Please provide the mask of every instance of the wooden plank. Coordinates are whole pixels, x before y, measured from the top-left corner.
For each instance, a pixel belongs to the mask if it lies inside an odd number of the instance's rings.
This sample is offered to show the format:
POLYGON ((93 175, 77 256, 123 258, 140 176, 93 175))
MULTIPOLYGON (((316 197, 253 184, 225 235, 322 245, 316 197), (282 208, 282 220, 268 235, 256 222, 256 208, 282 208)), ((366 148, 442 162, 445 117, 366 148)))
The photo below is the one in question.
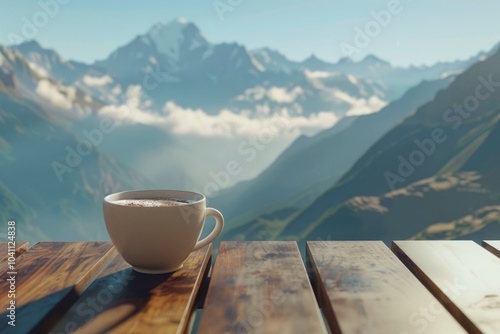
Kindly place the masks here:
POLYGON ((312 241, 307 243, 306 252, 307 265, 321 307, 332 332, 337 333, 441 333, 467 333, 440 303, 397 258, 382 241, 312 241), (432 318, 426 318, 427 313, 431 314, 432 318))
MULTIPOLYGON (((7 259, 9 258, 8 250, 9 252, 12 248, 12 243, 8 242, 0 242, 0 268, 4 267, 7 263, 7 259)), ((29 247, 29 243, 27 242, 15 242, 14 247, 15 251, 14 252, 14 257, 17 257, 26 251, 29 247)))
POLYGON ((221 242, 206 298, 198 330, 198 334, 251 333, 285 333, 289 334, 298 333, 326 333, 326 328, 323 321, 297 247, 295 242, 277 241, 273 242, 221 242))
POLYGON ((488 241, 483 241, 482 244, 483 247, 498 257, 500 257, 500 240, 490 240, 488 241))
POLYGON ((184 264, 183 268, 173 273, 157 275, 148 275, 135 272, 119 255, 105 268, 99 277, 70 309, 51 331, 53 333, 66 333, 76 331, 83 333, 184 333, 188 325, 194 302, 202 280, 206 279, 211 260, 212 246, 210 245, 191 254, 184 264))
MULTIPOLYGON (((95 277, 116 253, 111 243, 107 242, 74 242, 70 243, 56 242, 43 242, 35 245, 17 258, 16 263, 15 274, 10 274, 10 268, 3 268, 0 272, 0 277, 8 277, 15 276, 16 327, 11 327, 4 320, 0 324, 0 332, 13 331, 17 333, 38 332, 44 332, 68 306, 75 302, 80 294, 85 290, 95 277)), ((10 282, 3 279, 0 282, 0 291, 10 291, 10 282)), ((0 305, 9 305, 11 299, 3 292, 0 296, 0 305)), ((6 318, 8 312, 3 312, 2 319, 6 318)))
POLYGON ((406 265, 434 294, 466 329, 472 333, 500 333, 500 259, 487 251, 472 241, 394 241, 393 250, 396 254, 406 265))

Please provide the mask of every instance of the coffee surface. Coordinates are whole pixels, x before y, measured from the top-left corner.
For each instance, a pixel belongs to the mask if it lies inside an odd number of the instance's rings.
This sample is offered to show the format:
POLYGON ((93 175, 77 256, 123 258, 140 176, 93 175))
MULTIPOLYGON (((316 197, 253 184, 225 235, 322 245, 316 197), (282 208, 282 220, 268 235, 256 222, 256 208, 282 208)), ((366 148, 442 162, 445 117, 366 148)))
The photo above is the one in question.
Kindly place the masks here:
POLYGON ((160 207, 177 206, 182 204, 186 202, 182 202, 170 199, 160 199, 154 198, 156 199, 127 199, 115 201, 114 203, 117 204, 125 206, 136 207, 160 207))

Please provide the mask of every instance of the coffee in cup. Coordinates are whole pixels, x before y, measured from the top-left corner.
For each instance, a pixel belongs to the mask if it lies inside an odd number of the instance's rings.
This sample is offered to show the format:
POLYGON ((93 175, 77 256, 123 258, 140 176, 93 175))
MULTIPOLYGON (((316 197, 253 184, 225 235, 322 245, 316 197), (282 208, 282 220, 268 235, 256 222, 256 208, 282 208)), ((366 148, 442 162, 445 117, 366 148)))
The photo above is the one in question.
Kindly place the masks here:
POLYGON ((107 230, 112 242, 121 256, 138 272, 152 274, 167 273, 180 269, 190 253, 209 244, 219 236, 223 228, 224 222, 222 214, 213 208, 206 208, 206 198, 201 194, 187 191, 165 190, 142 190, 116 193, 105 197, 103 203, 103 212, 107 230), (216 224, 212 232, 202 240, 198 241, 203 228, 206 216, 214 216, 216 224))

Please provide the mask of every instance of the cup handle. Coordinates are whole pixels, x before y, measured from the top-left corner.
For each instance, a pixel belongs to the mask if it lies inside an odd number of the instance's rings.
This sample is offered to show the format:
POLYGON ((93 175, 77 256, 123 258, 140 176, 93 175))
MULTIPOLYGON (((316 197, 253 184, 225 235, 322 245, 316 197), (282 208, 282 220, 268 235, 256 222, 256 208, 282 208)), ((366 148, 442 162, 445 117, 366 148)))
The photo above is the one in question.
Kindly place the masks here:
POLYGON ((209 244, 217 238, 220 234, 221 233, 224 226, 224 219, 222 215, 218 210, 211 208, 206 208, 205 211, 205 216, 212 216, 216 219, 216 224, 214 228, 210 234, 203 239, 197 242, 193 250, 194 251, 199 249, 209 244))

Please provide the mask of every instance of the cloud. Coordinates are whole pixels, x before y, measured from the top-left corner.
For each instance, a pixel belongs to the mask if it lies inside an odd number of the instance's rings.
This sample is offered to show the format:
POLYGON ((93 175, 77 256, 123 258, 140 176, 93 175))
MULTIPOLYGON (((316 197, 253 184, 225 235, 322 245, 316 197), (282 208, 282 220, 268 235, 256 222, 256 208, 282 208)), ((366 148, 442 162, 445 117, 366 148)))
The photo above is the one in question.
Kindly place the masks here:
POLYGON ((226 109, 221 110, 217 115, 210 115, 199 109, 183 108, 170 101, 165 104, 164 111, 166 115, 162 119, 163 124, 172 132, 178 134, 196 134, 209 137, 215 136, 220 137, 232 137, 253 136, 258 134, 265 128, 273 128, 277 132, 281 134, 296 134, 303 133, 312 134, 329 127, 333 126, 338 120, 336 116, 329 112, 321 112, 308 117, 302 116, 290 116, 288 108, 282 108, 279 112, 272 115, 260 114, 262 115, 252 117, 251 111, 243 111, 235 113, 226 109))
POLYGON ((50 103, 54 106, 66 110, 70 110, 73 105, 73 99, 75 98, 76 92, 75 88, 71 87, 64 88, 62 87, 57 87, 49 81, 44 79, 39 81, 35 90, 35 91, 41 98, 50 103))
POLYGON ((268 89, 267 95, 269 99, 278 103, 290 103, 294 101, 298 96, 303 94, 304 92, 301 87, 298 86, 293 89, 289 91, 286 90, 286 88, 276 87, 272 87, 268 89))
POLYGON ((351 105, 350 109, 347 111, 346 116, 354 116, 370 114, 378 111, 387 105, 387 102, 374 95, 368 98, 362 98, 358 99, 349 95, 344 92, 336 89, 333 93, 334 97, 351 105))
POLYGON ((326 78, 333 76, 333 74, 332 72, 320 71, 310 71, 306 69, 304 72, 304 73, 306 77, 311 79, 326 78))
POLYGON ((236 97, 236 100, 241 101, 258 101, 262 100, 266 97, 271 101, 278 103, 291 103, 295 101, 297 97, 304 94, 304 92, 302 88, 298 86, 288 91, 286 87, 271 87, 267 89, 261 86, 257 86, 252 88, 247 89, 243 94, 236 97))
POLYGON ((48 72, 42 67, 37 65, 36 63, 28 61, 28 65, 32 71, 40 77, 43 78, 48 78, 49 76, 48 72))
POLYGON ((130 123, 134 124, 138 123, 145 124, 157 124, 162 122, 162 116, 146 109, 150 104, 150 100, 145 100, 141 86, 137 85, 134 85, 129 87, 124 95, 122 103, 117 104, 113 104, 105 106, 99 109, 99 114, 115 119, 117 124, 130 123))
POLYGON ((322 111, 316 114, 313 114, 308 117, 301 116, 297 117, 289 117, 288 120, 290 125, 288 126, 296 132, 303 134, 313 135, 321 130, 326 129, 331 127, 337 123, 339 119, 337 116, 330 112, 322 111))
POLYGON ((244 93, 243 94, 236 97, 235 99, 239 101, 258 101, 263 99, 266 95, 266 90, 264 87, 260 86, 256 86, 256 87, 246 89, 244 93))
POLYGON ((94 87, 104 86, 114 81, 113 80, 109 75, 107 75, 100 77, 95 77, 87 75, 85 75, 82 80, 86 85, 94 87))
POLYGON ((132 86, 127 89, 123 103, 105 106, 98 111, 101 115, 114 118, 117 124, 132 123, 140 123, 158 127, 167 132, 179 135, 195 135, 205 137, 212 137, 229 138, 253 136, 258 134, 265 128, 276 128, 276 134, 288 135, 313 134, 323 129, 331 127, 339 120, 333 113, 324 111, 308 116, 298 115, 293 107, 274 108, 272 112, 268 104, 257 105, 251 110, 241 110, 237 111, 225 109, 220 110, 216 115, 207 114, 204 110, 187 108, 178 105, 172 101, 166 102, 161 113, 155 112, 148 109, 151 105, 149 100, 145 99, 141 86, 132 86))

